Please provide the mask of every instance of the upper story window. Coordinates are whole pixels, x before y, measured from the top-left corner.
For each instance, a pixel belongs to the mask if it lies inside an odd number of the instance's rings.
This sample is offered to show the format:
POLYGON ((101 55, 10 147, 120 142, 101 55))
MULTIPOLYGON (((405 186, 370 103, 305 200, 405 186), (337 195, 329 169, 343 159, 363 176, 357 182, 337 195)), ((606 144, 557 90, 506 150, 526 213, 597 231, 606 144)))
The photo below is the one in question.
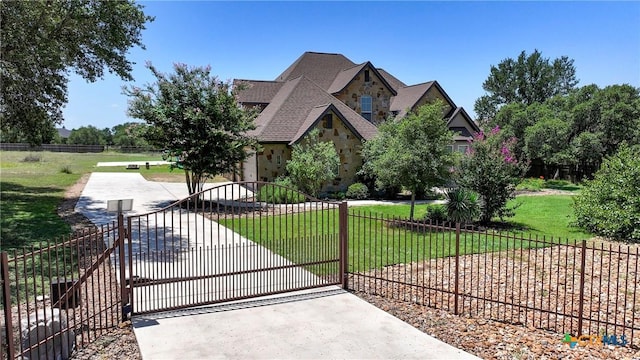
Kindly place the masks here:
POLYGON ((333 127, 332 124, 333 117, 332 114, 327 114, 323 117, 322 124, 323 122, 323 127, 327 129, 331 129, 333 127))
POLYGON ((370 74, 369 70, 365 70, 364 73, 364 80, 365 82, 369 82, 370 80, 370 74))
POLYGON ((360 99, 361 104, 361 115, 369 121, 373 120, 372 119, 372 100, 371 96, 366 95, 362 95, 360 99))

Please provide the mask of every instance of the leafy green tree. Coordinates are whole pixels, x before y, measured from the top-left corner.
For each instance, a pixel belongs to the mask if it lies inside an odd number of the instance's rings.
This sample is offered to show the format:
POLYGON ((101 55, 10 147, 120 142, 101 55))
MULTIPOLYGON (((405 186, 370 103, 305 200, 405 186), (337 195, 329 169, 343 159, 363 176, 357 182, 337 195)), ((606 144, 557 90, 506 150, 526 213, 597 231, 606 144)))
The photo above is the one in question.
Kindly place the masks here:
POLYGON ((480 196, 481 204, 480 222, 484 224, 490 223, 493 217, 497 216, 502 219, 513 215, 513 209, 506 206, 509 200, 515 198, 515 189, 527 170, 527 165, 521 162, 514 156, 513 149, 517 139, 511 137, 506 139, 500 133, 500 128, 494 128, 490 133, 486 134, 482 132, 475 135, 471 144, 469 153, 461 159, 458 171, 458 182, 461 187, 475 192, 480 196))
POLYGON ((496 66, 491 66, 489 77, 483 82, 483 88, 488 94, 482 96, 476 100, 474 109, 481 123, 485 124, 495 116, 501 106, 513 103, 528 105, 535 103, 541 103, 553 96, 566 94, 576 86, 578 82, 575 75, 575 68, 572 60, 565 56, 552 60, 543 57, 537 49, 529 55, 523 50, 517 59, 508 58, 503 60, 496 66))
POLYGON ((440 185, 450 178, 449 172, 454 163, 455 155, 448 152, 446 147, 453 141, 453 137, 442 118, 442 103, 438 101, 420 107, 401 120, 396 121, 391 118, 380 125, 378 136, 364 144, 363 152, 365 163, 362 170, 376 179, 376 186, 380 188, 402 186, 412 192, 411 202, 410 219, 413 219, 416 193, 425 189, 440 185))
POLYGON ((324 183, 333 179, 337 176, 336 170, 341 162, 333 143, 326 141, 320 141, 318 129, 314 129, 299 143, 294 145, 292 151, 291 160, 287 162, 286 168, 290 178, 297 187, 304 192, 316 196, 321 189, 324 183))
POLYGON ((621 142, 632 144, 640 144, 640 90, 627 85, 612 85, 600 90, 595 84, 572 90, 568 95, 557 95, 543 102, 527 105, 520 103, 513 103, 503 106, 489 123, 492 127, 499 126, 505 133, 518 139, 513 150, 517 158, 530 160, 533 164, 542 164, 545 170, 543 175, 548 176, 561 166, 571 165, 572 172, 578 179, 585 175, 590 176, 598 167, 604 156, 613 154, 621 142))
POLYGON ((98 129, 93 126, 88 126, 84 127, 77 128, 72 130, 67 141, 68 144, 83 145, 105 145, 106 143, 103 131, 98 129))
POLYGON ((640 192, 640 146, 631 147, 624 143, 620 147, 617 153, 605 159, 592 181, 587 181, 581 193, 575 197, 574 208, 577 220, 577 225, 593 233, 613 239, 640 242, 640 192))
POLYGON ((236 165, 247 159, 247 151, 257 145, 256 140, 247 136, 247 132, 255 128, 254 122, 255 112, 242 108, 237 102, 228 82, 224 82, 211 75, 209 67, 189 67, 183 64, 174 64, 174 73, 168 74, 162 73, 150 64, 146 65, 156 78, 155 83, 139 87, 125 88, 125 93, 131 97, 128 110, 129 116, 146 121, 150 126, 146 134, 148 142, 159 149, 166 149, 166 156, 179 158, 178 166, 184 170, 187 187, 190 194, 201 191, 206 180, 217 175, 236 171, 236 165))
POLYGON ((145 149, 151 147, 150 146, 145 137, 149 127, 150 126, 144 123, 128 122, 116 126, 112 128, 113 136, 113 145, 123 147, 135 147, 145 149))
POLYGON ((125 57, 133 46, 142 46, 141 35, 146 23, 154 19, 144 14, 140 5, 128 0, 86 0, 40 1, 3 1, 0 7, 0 87, 0 123, 3 130, 9 129, 23 136, 32 143, 38 144, 44 141, 43 133, 63 120, 61 109, 67 101, 67 85, 70 69, 92 83, 103 76, 105 69, 120 76, 124 80, 131 80, 132 63, 125 57))

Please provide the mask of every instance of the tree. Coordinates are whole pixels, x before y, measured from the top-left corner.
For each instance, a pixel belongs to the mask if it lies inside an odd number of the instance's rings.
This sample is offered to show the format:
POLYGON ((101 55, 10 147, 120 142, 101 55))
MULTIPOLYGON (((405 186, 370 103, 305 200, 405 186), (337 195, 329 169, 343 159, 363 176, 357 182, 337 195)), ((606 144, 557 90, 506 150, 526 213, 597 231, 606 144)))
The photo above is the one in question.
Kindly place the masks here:
POLYGON ((93 126, 87 126, 72 130, 67 141, 68 144, 83 145, 105 145, 106 143, 103 131, 100 130, 93 126))
POLYGON ((489 134, 479 133, 475 135, 471 144, 469 153, 461 160, 458 171, 458 182, 461 187, 475 192, 480 196, 481 204, 480 222, 487 225, 495 215, 501 218, 512 216, 513 209, 506 206, 507 202, 515 197, 515 188, 526 172, 527 166, 516 158, 513 153, 513 147, 516 142, 516 138, 501 136, 499 128, 494 128, 489 134))
POLYGON ((128 122, 116 126, 112 128, 113 136, 113 145, 123 147, 127 147, 148 148, 150 147, 145 137, 145 135, 148 129, 149 125, 142 123, 128 122))
POLYGON ((236 171, 237 165, 247 158, 247 151, 257 145, 256 140, 247 136, 247 132, 255 128, 254 122, 255 112, 243 108, 239 106, 228 82, 223 82, 211 75, 209 67, 189 67, 183 64, 174 64, 174 73, 166 74, 160 72, 150 64, 146 65, 156 78, 155 83, 146 85, 141 88, 135 86, 123 89, 130 98, 128 116, 146 121, 150 126, 146 134, 147 141, 159 149, 165 149, 166 156, 179 158, 178 166, 184 170, 189 195, 201 191, 206 180, 217 175, 236 171))
POLYGON ((638 192, 640 188, 640 146, 632 147, 623 142, 617 153, 605 159, 592 181, 587 181, 581 193, 574 198, 574 208, 577 220, 577 225, 595 234, 619 240, 626 240, 640 243, 640 196, 638 192))
POLYGON ((570 91, 568 95, 557 95, 542 102, 529 105, 514 103, 503 106, 489 123, 491 127, 499 126, 503 132, 518 139, 513 149, 517 159, 527 159, 535 165, 542 165, 544 169, 543 175, 548 176, 563 166, 571 166, 572 175, 579 179, 585 175, 590 176, 598 167, 604 156, 615 153, 620 143, 640 144, 640 90, 628 85, 612 85, 601 89, 593 84, 570 91))
POLYGON ((93 82, 103 77, 105 69, 116 74, 124 80, 131 80, 132 63, 126 59, 127 52, 134 46, 143 47, 141 40, 141 31, 145 29, 145 24, 154 19, 144 14, 141 7, 128 0, 112 1, 73 0, 65 1, 3 1, 0 7, 0 75, 1 90, 0 105, 0 123, 3 130, 9 129, 24 136, 30 143, 38 144, 43 142, 43 134, 62 121, 62 107, 67 101, 67 88, 69 69, 74 71, 88 81, 93 82))
POLYGON ((565 56, 551 60, 544 58, 537 49, 532 54, 528 55, 523 50, 516 60, 509 58, 503 60, 496 66, 491 66, 489 77, 483 82, 483 89, 489 94, 481 96, 475 103, 474 109, 481 123, 485 124, 494 118, 499 109, 504 105, 515 103, 530 105, 534 103, 541 103, 553 96, 566 94, 576 86, 578 82, 575 75, 575 68, 572 60, 565 56))
POLYGON ((401 120, 390 119, 380 124, 378 136, 364 144, 363 153, 365 161, 363 171, 374 177, 378 188, 402 186, 412 192, 411 202, 410 219, 413 220, 416 192, 443 184, 449 177, 449 171, 453 165, 455 155, 447 152, 447 146, 453 141, 453 137, 442 117, 442 103, 438 101, 420 107, 401 120))
POLYGON ((325 141, 325 142, 320 141, 318 129, 314 129, 304 138, 302 142, 293 146, 291 160, 287 162, 286 168, 290 178, 297 187, 302 191, 310 194, 316 196, 324 183, 335 178, 337 175, 336 170, 340 163, 340 159, 332 142, 325 141))

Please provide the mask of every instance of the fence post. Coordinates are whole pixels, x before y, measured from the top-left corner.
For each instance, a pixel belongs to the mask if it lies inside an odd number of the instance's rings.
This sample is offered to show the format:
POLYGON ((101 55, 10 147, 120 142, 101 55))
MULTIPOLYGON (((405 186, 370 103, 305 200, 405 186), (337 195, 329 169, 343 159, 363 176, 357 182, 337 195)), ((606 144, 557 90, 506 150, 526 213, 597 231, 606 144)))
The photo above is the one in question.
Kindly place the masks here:
MULTIPOLYGON (((0 252, 0 272, 2 287, 2 303, 4 311, 4 320, 7 345, 7 359, 14 359, 16 354, 13 337, 13 328, 11 310, 11 296, 10 281, 8 267, 8 256, 7 252, 0 252)), ((0 355, 2 352, 2 345, 0 340, 0 355)))
POLYGON ((120 290, 122 314, 122 321, 127 320, 127 313, 129 302, 127 288, 125 268, 126 267, 125 254, 125 241, 124 220, 122 212, 118 212, 118 220, 117 224, 118 228, 118 237, 117 241, 119 249, 118 248, 119 263, 118 261, 120 280, 120 290))
POLYGON ((454 314, 458 316, 459 300, 459 267, 460 245, 460 239, 461 227, 460 222, 456 222, 455 257, 455 272, 454 277, 455 275, 454 284, 454 314))
POLYGON ((346 201, 344 201, 339 204, 339 240, 340 244, 339 255, 340 259, 339 266, 339 271, 341 278, 341 282, 343 290, 348 290, 349 285, 348 284, 348 206, 346 201))
POLYGON ((582 239, 582 243, 581 250, 582 248, 581 257, 580 280, 579 298, 578 321, 578 327, 577 334, 578 336, 582 335, 583 314, 584 298, 585 271, 586 261, 586 249, 587 241, 582 239))

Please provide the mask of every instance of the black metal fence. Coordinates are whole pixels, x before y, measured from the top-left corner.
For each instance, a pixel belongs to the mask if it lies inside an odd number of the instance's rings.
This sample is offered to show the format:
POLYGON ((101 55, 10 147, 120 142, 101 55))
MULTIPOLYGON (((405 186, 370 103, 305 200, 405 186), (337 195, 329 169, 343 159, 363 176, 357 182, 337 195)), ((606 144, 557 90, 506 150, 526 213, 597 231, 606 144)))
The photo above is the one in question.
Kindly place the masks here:
POLYGON ((583 241, 564 241, 522 237, 504 233, 464 229, 422 222, 411 222, 352 211, 349 215, 349 285, 352 290, 413 302, 459 314, 464 314, 576 335, 614 335, 619 338, 624 335, 627 342, 635 346, 640 345, 638 334, 640 327, 640 303, 639 246, 616 245, 583 241))

